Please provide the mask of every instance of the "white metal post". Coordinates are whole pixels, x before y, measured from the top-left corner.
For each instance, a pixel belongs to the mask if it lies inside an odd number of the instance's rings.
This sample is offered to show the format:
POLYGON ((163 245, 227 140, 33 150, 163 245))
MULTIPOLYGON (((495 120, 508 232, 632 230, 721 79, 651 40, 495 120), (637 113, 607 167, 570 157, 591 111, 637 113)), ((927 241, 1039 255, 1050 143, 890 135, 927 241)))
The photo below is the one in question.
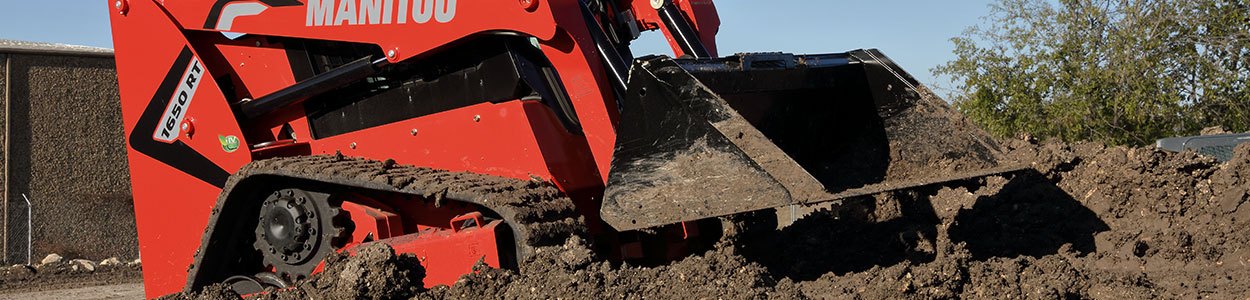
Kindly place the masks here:
POLYGON ((24 192, 22 196, 25 201, 27 205, 28 216, 27 220, 28 226, 27 225, 28 233, 27 258, 27 265, 32 265, 32 255, 33 233, 33 208, 32 204, 24 192))

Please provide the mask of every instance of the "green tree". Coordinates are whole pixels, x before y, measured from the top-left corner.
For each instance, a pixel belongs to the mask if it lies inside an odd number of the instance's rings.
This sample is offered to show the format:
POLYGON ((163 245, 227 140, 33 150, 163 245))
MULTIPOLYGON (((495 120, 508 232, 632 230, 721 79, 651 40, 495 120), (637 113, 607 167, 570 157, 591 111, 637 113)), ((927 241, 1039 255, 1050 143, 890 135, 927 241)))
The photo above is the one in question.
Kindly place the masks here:
POLYGON ((1236 131, 1250 131, 1250 12, 1250 4, 1244 1, 1216 0, 1158 1, 1148 0, 999 0, 981 25, 971 27, 954 39, 956 59, 932 70, 937 74, 951 77, 957 84, 952 97, 955 107, 995 135, 1012 136, 1026 133, 1039 137, 1057 137, 1067 140, 1095 140, 1116 144, 1145 145, 1160 137, 1194 133, 1204 126, 1220 125, 1236 131))

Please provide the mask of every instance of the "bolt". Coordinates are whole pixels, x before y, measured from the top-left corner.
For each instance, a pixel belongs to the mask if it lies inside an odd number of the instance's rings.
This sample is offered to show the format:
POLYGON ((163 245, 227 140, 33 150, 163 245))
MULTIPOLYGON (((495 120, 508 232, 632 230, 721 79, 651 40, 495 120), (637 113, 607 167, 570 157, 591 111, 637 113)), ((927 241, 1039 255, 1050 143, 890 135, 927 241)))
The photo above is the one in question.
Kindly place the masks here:
POLYGON ((300 259, 300 255, 299 253, 295 253, 294 255, 293 253, 293 258, 296 260, 300 259))
POLYGON ((114 7, 118 10, 119 14, 124 15, 128 14, 128 3, 124 0, 118 0, 114 2, 114 7))
POLYGON ((275 248, 271 246, 269 247, 268 248, 269 253, 273 254, 276 253, 275 248))
POLYGON ((349 148, 352 149, 356 149, 357 147, 357 143, 353 142, 351 144, 350 142, 349 148))
POLYGON ((479 122, 481 118, 481 116, 479 115, 475 115, 473 118, 474 122, 479 122))
POLYGON ((392 49, 390 50, 388 50, 387 55, 388 58, 394 59, 396 56, 397 55, 396 50, 392 49))
POLYGON ((527 11, 533 11, 537 8, 538 4, 537 6, 539 0, 519 0, 519 3, 521 7, 527 11))
POLYGON ((414 136, 418 134, 418 129, 414 129, 416 128, 410 130, 410 134, 414 136))
POLYGON ((664 5, 665 5, 667 1, 665 0, 650 0, 650 2, 651 6, 655 9, 659 9, 664 5))
POLYGON ((262 42, 260 41, 256 41, 255 44, 256 47, 258 47, 262 46, 262 42))

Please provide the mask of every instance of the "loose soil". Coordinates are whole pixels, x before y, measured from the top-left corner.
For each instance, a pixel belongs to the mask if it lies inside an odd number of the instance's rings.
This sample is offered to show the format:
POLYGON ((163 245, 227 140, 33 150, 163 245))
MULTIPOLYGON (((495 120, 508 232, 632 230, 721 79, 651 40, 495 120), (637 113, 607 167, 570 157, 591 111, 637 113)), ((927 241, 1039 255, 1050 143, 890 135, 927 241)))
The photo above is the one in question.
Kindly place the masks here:
POLYGON ((375 249, 381 254, 337 258, 326 272, 292 290, 274 292, 260 297, 282 299, 321 295, 354 298, 403 298, 436 299, 481 297, 492 298, 867 298, 1022 298, 1043 299, 1066 298, 1118 299, 1165 298, 1235 298, 1250 293, 1250 146, 1238 147, 1235 159, 1225 164, 1190 153, 1168 153, 1146 148, 1107 147, 1097 144, 1032 143, 1023 141, 1004 142, 1006 159, 1031 165, 1034 170, 953 185, 853 199, 831 209, 819 211, 779 231, 761 230, 748 222, 767 218, 741 218, 715 249, 665 265, 649 267, 610 263, 593 256, 583 240, 573 238, 561 246, 541 248, 525 272, 480 268, 451 287, 417 290, 421 268, 409 257, 375 249))

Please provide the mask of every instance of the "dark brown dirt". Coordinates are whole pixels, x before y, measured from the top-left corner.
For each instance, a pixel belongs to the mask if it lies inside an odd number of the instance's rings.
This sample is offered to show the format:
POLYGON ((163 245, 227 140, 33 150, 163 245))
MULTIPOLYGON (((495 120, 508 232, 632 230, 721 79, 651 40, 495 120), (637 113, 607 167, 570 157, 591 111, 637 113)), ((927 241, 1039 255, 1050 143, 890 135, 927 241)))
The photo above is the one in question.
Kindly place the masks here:
POLYGON ((394 256, 358 256, 332 263, 330 271, 292 291, 279 291, 277 296, 348 295, 353 297, 438 299, 478 297, 495 298, 910 298, 1025 298, 1042 299, 1065 298, 1119 299, 1164 298, 1236 298, 1250 294, 1250 156, 1250 146, 1238 147, 1236 159, 1223 165, 1191 153, 1172 154, 1155 150, 1080 144, 1006 142, 1006 158, 1034 166, 1035 171, 968 182, 960 185, 854 199, 830 210, 820 211, 780 231, 748 230, 727 237, 714 250, 665 265, 648 267, 609 263, 592 256, 582 240, 573 237, 563 246, 541 248, 525 273, 481 268, 454 286, 416 292, 402 288, 362 292, 364 288, 407 282, 419 287, 419 279, 407 277, 421 269, 394 256), (378 277, 372 274, 409 274, 378 277))

